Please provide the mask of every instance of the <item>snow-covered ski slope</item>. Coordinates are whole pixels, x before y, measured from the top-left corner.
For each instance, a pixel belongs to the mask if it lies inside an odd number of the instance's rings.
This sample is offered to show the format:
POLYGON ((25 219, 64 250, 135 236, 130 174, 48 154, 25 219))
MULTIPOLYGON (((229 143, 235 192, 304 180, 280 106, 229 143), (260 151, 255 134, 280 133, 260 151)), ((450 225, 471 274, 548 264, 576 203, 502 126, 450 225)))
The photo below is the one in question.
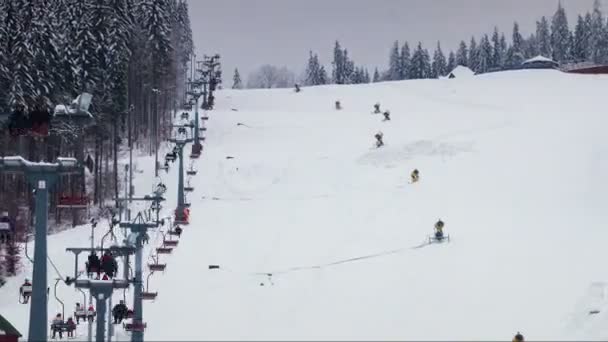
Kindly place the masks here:
MULTIPOLYGON (((167 260, 167 272, 152 276, 151 290, 160 292, 155 303, 145 303, 146 340, 508 340, 519 330, 529 340, 608 339, 608 251, 607 208, 608 140, 604 134, 607 119, 605 101, 608 77, 571 75, 545 69, 488 74, 462 79, 391 82, 366 85, 309 87, 296 94, 293 90, 223 90, 217 94, 217 109, 210 113, 204 153, 196 163, 200 172, 193 180, 191 224, 185 227, 180 244, 167 260), (442 219, 452 242, 423 246, 438 219, 442 219), (376 101, 391 112, 392 121, 382 122, 382 115, 371 114, 376 101), (374 134, 381 129, 386 146, 375 149, 374 134), (420 183, 408 184, 412 169, 420 169, 420 183), (334 101, 340 101, 344 110, 335 111, 334 101)), ((18 283, 0 288, 0 313, 24 308, 16 304, 18 283)), ((87 227, 52 236, 51 247, 86 241, 87 227)), ((175 204, 175 167, 163 179, 169 187, 167 211, 175 204)), ((149 193, 153 177, 139 177, 138 194, 149 193)), ((27 314, 7 314, 25 332, 27 314)), ((77 301, 78 294, 68 288, 65 293, 77 301)), ((73 260, 66 253, 65 267, 69 269, 73 260)), ((118 330, 117 337, 126 338, 127 334, 118 330)))

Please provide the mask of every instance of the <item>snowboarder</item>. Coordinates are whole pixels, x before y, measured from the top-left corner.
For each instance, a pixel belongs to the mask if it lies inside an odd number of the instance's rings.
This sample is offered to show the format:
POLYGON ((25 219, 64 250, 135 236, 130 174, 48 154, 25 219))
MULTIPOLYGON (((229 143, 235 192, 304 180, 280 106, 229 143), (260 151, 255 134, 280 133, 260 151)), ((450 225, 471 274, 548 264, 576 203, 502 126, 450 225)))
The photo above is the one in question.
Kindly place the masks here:
POLYGON ((56 337, 56 333, 59 333, 59 338, 62 339, 63 335, 63 330, 64 322, 60 313, 58 313, 53 320, 51 326, 52 334, 52 338, 55 339, 56 337))
POLYGON ((342 109, 340 101, 338 100, 339 101, 335 101, 335 106, 336 110, 340 110, 342 109))
POLYGON ((24 282, 20 288, 20 294, 23 299, 23 304, 27 304, 28 303, 32 293, 32 286, 31 282, 27 279, 25 279, 24 282))
POLYGON ((442 240, 444 237, 443 229, 444 227, 444 223, 440 218, 437 223, 436 223, 434 227, 435 229, 435 238, 438 240, 442 240))
POLYGON ((383 138, 383 134, 382 132, 378 132, 375 136, 376 140, 376 147, 378 148, 384 146, 383 138))
POLYGON ((127 318, 128 309, 126 305, 124 304, 124 300, 120 300, 119 304, 115 305, 113 309, 112 308, 112 313, 114 320, 114 324, 119 324, 123 321, 122 320, 127 318))
POLYGON ((298 93, 301 91, 299 84, 296 83, 295 86, 295 92, 298 93))
POLYGON ((86 270, 89 277, 90 279, 95 272, 97 275, 97 279, 99 279, 99 277, 101 269, 101 262, 99 258, 95 252, 93 252, 88 256, 88 260, 86 264, 86 270))
POLYGON ((374 112, 372 113, 377 114, 381 113, 380 107, 380 103, 376 103, 375 105, 374 103, 374 112))
POLYGON ((390 118, 390 112, 391 111, 387 110, 383 113, 384 117, 383 121, 388 121, 392 120, 390 118))
POLYGON ((416 169, 414 169, 411 174, 411 183, 415 183, 418 182, 419 178, 419 171, 416 169))
POLYGON ((512 341, 515 342, 523 342, 525 341, 523 335, 519 332, 517 332, 517 333, 514 337, 512 341))

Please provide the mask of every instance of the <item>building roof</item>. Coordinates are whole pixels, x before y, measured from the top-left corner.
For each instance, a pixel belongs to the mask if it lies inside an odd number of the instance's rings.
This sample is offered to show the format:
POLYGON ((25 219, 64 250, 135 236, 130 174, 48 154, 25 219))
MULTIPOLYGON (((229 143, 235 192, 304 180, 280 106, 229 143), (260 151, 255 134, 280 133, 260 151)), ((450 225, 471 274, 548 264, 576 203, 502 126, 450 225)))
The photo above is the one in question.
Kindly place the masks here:
POLYGON ((531 58, 523 62, 523 64, 526 64, 538 62, 546 62, 553 63, 557 64, 557 62, 549 58, 545 57, 541 55, 538 55, 538 56, 531 58))
POLYGON ((17 329, 0 314, 0 331, 3 331, 5 335, 9 335, 13 336, 22 337, 22 336, 17 329))
POLYGON ((459 65, 450 72, 449 76, 457 77, 467 77, 474 76, 475 74, 472 70, 467 67, 460 65, 459 65))

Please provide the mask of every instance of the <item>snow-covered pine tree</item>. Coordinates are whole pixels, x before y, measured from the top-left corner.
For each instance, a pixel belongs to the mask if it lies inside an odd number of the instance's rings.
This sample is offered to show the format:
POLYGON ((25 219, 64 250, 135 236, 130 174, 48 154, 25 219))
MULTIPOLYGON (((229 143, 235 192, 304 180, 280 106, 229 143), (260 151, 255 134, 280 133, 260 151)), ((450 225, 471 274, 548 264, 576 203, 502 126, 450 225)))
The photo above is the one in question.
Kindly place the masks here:
POLYGON ((573 49, 572 54, 575 61, 587 61, 587 52, 589 49, 589 35, 590 29, 587 24, 583 16, 579 14, 577 18, 577 23, 575 28, 574 37, 573 49))
POLYGON ((74 36, 73 34, 66 44, 74 44, 75 48, 74 52, 76 75, 75 79, 76 83, 77 93, 86 92, 93 93, 96 85, 99 81, 99 64, 98 43, 95 34, 94 23, 92 17, 92 0, 68 0, 68 9, 71 17, 67 20, 72 20, 76 23, 74 36))
POLYGON ((445 56, 442 51, 441 46, 439 41, 433 56, 432 68, 430 78, 437 78, 443 76, 447 73, 446 68, 447 70, 447 65, 445 56))
POLYGON ((235 68, 234 72, 232 89, 242 89, 242 82, 238 68, 235 68))
POLYGON ((552 56, 551 49, 551 35, 549 25, 547 18, 544 15, 540 20, 536 22, 536 42, 537 40, 539 54, 546 57, 552 56))
MULTIPOLYGON (((603 14, 601 10, 601 5, 599 0, 594 0, 593 11, 591 15, 591 21, 589 39, 589 44, 590 52, 589 56, 590 60, 596 63, 602 63, 606 58, 605 54, 607 49, 606 44, 607 38, 605 32, 605 24, 603 14)), ((560 22, 564 20, 561 18, 560 22)))
POLYGON ((337 40, 335 43, 333 54, 333 60, 332 64, 333 68, 332 73, 332 77, 333 83, 338 84, 345 84, 345 59, 344 52, 341 47, 337 40))
POLYGON ((451 72, 457 65, 456 60, 456 56, 454 52, 452 51, 450 51, 448 59, 448 63, 446 69, 446 74, 451 72))
POLYGON ((373 82, 375 83, 380 81, 380 76, 377 66, 374 70, 372 81, 373 82))
POLYGON ((409 43, 406 41, 402 47, 401 49, 400 58, 400 69, 401 73, 400 78, 402 80, 409 79, 409 75, 408 73, 410 69, 411 63, 411 56, 410 52, 409 43))
POLYGON ((519 26, 516 21, 513 26, 512 39, 512 45, 508 48, 505 64, 507 68, 520 68, 524 60, 524 40, 519 30, 519 26))
POLYGON ((346 47, 343 51, 343 58, 344 66, 343 70, 344 84, 351 84, 354 71, 355 71, 355 66, 353 61, 349 59, 347 50, 346 47))
POLYGON ((366 83, 370 83, 370 76, 369 72, 367 68, 365 68, 364 73, 363 82, 366 83))
POLYGON ((552 55, 553 59, 559 62, 566 61, 570 58, 571 45, 571 33, 569 29, 566 13, 560 2, 558 2, 558 7, 552 19, 551 28, 551 37, 552 55))
POLYGON ((455 61, 457 65, 468 66, 468 53, 469 55, 468 49, 466 43, 462 40, 459 45, 458 49, 456 53, 456 61, 455 61))
POLYGON ((5 266, 4 271, 7 276, 15 276, 20 268, 20 248, 18 244, 15 239, 11 239, 5 248, 5 266))
POLYGON ((480 42, 479 49, 479 62, 477 72, 484 73, 490 70, 492 64, 493 52, 492 46, 489 38, 486 33, 482 38, 480 42))
POLYGON ((501 33, 500 40, 499 44, 500 44, 501 55, 501 59, 499 62, 499 67, 504 70, 507 56, 508 46, 504 33, 501 33))
POLYGON ((537 38, 536 38, 535 34, 531 34, 528 38, 524 40, 524 54, 525 58, 531 58, 536 56, 540 53, 539 51, 537 38))
POLYGON ((318 75, 318 84, 321 85, 327 84, 329 82, 327 73, 323 65, 320 65, 318 75))
POLYGON ((415 51, 412 56, 410 72, 409 73, 411 79, 418 79, 429 78, 431 75, 431 67, 430 58, 428 50, 422 48, 422 44, 423 43, 419 42, 415 51))
POLYGON ((500 66, 501 55, 500 46, 500 38, 498 30, 498 29, 495 25, 491 40, 492 48, 492 54, 490 60, 490 66, 488 66, 492 69, 495 69, 500 66))
POLYGON ((394 81, 395 80, 400 80, 402 75, 401 68, 401 59, 399 47, 399 42, 395 41, 389 55, 389 65, 388 72, 387 77, 388 75, 388 80, 394 81))
POLYGON ((477 45, 477 43, 475 37, 472 37, 469 44, 469 49, 468 66, 471 70, 476 71, 478 71, 479 65, 479 51, 477 45))

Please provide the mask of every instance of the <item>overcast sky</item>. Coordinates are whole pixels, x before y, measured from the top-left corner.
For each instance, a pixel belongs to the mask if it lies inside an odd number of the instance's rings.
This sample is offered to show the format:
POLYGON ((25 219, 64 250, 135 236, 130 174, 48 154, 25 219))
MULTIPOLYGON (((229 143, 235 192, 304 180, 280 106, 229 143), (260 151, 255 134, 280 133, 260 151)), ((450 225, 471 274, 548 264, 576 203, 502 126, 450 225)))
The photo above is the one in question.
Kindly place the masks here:
MULTIPOLYGON (((451 49, 455 49, 462 38, 468 43, 472 35, 491 34, 495 25, 507 35, 509 42, 514 20, 518 21, 524 37, 535 30, 535 22, 543 15, 551 16, 557 7, 558 0, 188 0, 197 55, 217 53, 221 55, 226 85, 231 85, 234 67, 238 67, 243 79, 255 68, 266 63, 288 67, 298 74, 305 68, 309 50, 316 51, 329 72, 331 67, 332 50, 336 39, 345 47, 356 64, 368 66, 371 73, 376 65, 382 70, 387 67, 389 50, 394 40, 409 41, 411 46, 420 40, 432 52, 437 41, 441 41, 445 53, 451 49)), ((573 27, 577 15, 592 9, 593 0, 561 0, 568 14, 569 24, 573 27)), ((603 11, 608 11, 608 0, 602 0, 603 11)))

